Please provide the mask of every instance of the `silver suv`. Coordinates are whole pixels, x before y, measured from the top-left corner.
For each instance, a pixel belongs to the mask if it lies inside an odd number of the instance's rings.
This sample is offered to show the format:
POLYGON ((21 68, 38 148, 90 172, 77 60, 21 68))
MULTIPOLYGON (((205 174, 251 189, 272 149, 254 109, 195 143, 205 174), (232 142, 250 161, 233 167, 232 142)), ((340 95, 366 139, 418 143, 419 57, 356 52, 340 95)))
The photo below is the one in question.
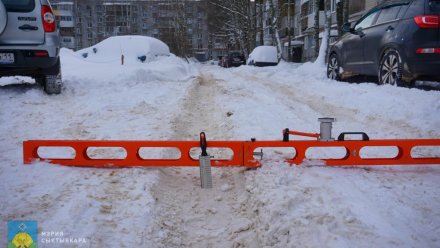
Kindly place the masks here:
POLYGON ((42 85, 46 93, 51 94, 60 94, 62 85, 59 54, 60 48, 60 43, 59 32, 56 25, 55 16, 48 0, 0 0, 0 76, 16 76, 14 75, 29 76, 35 78, 36 82, 42 85))

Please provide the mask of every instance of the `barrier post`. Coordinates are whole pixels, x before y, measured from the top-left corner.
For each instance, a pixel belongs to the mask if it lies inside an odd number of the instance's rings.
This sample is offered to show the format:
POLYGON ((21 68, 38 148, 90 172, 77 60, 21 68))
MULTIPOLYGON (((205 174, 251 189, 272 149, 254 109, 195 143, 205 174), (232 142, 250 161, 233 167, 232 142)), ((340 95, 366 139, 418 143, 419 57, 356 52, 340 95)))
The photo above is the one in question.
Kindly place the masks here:
POLYGON ((210 189, 213 187, 212 184, 211 163, 211 158, 207 152, 207 146, 206 137, 204 132, 200 133, 200 146, 202 151, 200 157, 199 155, 200 170, 201 188, 204 189, 210 189))

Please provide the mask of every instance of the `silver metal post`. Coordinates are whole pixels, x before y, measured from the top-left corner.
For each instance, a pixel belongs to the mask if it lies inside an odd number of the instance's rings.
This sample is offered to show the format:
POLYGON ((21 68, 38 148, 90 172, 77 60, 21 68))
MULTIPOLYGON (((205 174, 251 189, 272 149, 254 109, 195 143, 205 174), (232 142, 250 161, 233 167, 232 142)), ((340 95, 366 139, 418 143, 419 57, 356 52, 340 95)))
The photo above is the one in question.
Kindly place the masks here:
POLYGON ((211 164, 211 158, 208 154, 208 156, 203 156, 201 155, 199 156, 200 168, 201 188, 204 189, 210 189, 213 187, 212 183, 211 164))
POLYGON ((319 118, 318 120, 320 123, 320 135, 319 140, 322 141, 334 141, 334 138, 330 137, 332 136, 332 123, 336 121, 336 119, 334 118, 319 118))

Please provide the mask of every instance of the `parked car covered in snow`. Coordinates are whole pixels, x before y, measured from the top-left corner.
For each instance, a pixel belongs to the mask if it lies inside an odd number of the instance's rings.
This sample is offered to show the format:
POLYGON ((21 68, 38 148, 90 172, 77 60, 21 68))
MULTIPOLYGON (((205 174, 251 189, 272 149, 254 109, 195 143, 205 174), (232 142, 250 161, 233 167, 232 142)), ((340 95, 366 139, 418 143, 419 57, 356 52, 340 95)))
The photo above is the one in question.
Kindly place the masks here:
POLYGON ((44 87, 44 91, 49 94, 60 94, 62 85, 59 52, 60 50, 60 39, 58 30, 55 21, 55 16, 48 0, 22 0, 18 1, 2 0, 0 2, 0 76, 29 76, 35 78, 36 81, 44 87))
POLYGON ((346 23, 342 28, 347 33, 330 48, 327 70, 327 76, 332 79, 339 80, 347 76, 356 75, 378 76, 378 84, 387 84, 401 86, 411 86, 416 79, 426 77, 440 80, 440 0, 390 0, 382 3, 369 11, 354 24, 346 23))
POLYGON ((247 63, 249 65, 260 66, 258 67, 267 66, 276 66, 279 62, 278 57, 277 48, 273 46, 257 46, 252 52, 249 56, 247 63))
POLYGON ((156 60, 161 57, 166 57, 170 56, 170 48, 163 42, 155 38, 151 37, 136 35, 127 35, 125 36, 116 36, 110 37, 98 43, 91 47, 85 48, 76 52, 84 60, 90 62, 96 62, 100 63, 107 62, 112 62, 118 64, 122 62, 125 64, 129 64, 148 63, 156 60))

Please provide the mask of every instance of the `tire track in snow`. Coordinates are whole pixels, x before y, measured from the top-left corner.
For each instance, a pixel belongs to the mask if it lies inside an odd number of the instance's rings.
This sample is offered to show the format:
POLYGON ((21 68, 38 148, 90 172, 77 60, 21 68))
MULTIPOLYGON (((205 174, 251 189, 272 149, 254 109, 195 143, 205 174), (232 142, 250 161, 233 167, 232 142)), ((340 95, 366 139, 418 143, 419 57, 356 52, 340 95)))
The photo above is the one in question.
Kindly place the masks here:
MULTIPOLYGON (((364 123, 365 121, 361 120, 357 117, 359 110, 354 109, 347 107, 335 105, 324 98, 319 96, 319 92, 313 96, 301 91, 301 95, 296 91, 284 83, 275 82, 275 81, 269 78, 260 78, 254 75, 248 75, 240 71, 240 73, 234 71, 233 74, 248 81, 258 82, 262 86, 270 89, 270 91, 285 96, 278 99, 286 99, 285 102, 296 102, 304 104, 314 111, 321 114, 321 117, 330 116, 351 121, 353 123, 364 123)), ((396 128, 401 133, 410 134, 415 137, 436 136, 435 134, 424 131, 405 122, 385 119, 381 118, 377 118, 374 116, 368 116, 368 125, 357 125, 359 128, 375 130, 389 131, 391 133, 395 132, 396 128)))
MULTIPOLYGON (((214 186, 212 190, 204 190, 200 189, 199 168, 167 168, 161 170, 159 182, 153 189, 153 194, 156 200, 156 218, 153 224, 152 231, 157 247, 258 247, 258 236, 255 230, 254 219, 256 215, 248 208, 249 195, 245 188, 245 180, 243 168, 212 168, 214 186)), ((195 82, 183 104, 181 112, 173 121, 174 133, 171 139, 197 139, 199 132, 203 131, 207 132, 208 144, 210 139, 231 139, 230 131, 233 127, 226 114, 221 112, 218 108, 215 101, 216 96, 221 90, 212 76, 202 74, 195 82)), ((220 152, 217 156, 225 156, 220 152)))

